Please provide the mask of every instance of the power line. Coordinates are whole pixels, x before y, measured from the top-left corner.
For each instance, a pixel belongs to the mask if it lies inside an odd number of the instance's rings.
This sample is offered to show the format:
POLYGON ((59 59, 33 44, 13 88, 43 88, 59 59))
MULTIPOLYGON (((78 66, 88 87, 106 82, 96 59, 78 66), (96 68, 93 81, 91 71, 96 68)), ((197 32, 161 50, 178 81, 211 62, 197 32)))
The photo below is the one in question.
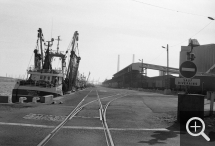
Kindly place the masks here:
POLYGON ((186 12, 172 9, 168 8, 155 5, 143 2, 135 0, 130 0, 132 1, 146 5, 158 8, 167 10, 181 13, 192 15, 204 17, 208 17, 208 16, 197 14, 186 12))
POLYGON ((154 61, 158 59, 156 58, 159 58, 164 52, 163 50, 159 55, 154 58, 150 60, 149 61, 149 62, 153 62, 154 61))
MULTIPOLYGON (((195 36, 203 30, 209 25, 214 21, 212 21, 209 23, 196 33, 190 37, 188 38, 191 38, 195 36)), ((177 46, 182 43, 186 41, 187 41, 187 39, 183 41, 172 46, 169 47, 173 47, 177 46)))

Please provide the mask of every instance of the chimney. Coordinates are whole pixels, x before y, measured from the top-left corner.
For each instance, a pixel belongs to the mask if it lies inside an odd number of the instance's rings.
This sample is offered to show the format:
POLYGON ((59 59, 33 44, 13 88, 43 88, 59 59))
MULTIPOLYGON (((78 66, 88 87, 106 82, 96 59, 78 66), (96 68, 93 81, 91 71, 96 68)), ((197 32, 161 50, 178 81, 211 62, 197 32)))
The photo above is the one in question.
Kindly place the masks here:
POLYGON ((117 68, 117 72, 119 72, 120 64, 120 55, 118 55, 118 61, 117 68))
POLYGON ((134 63, 135 59, 135 55, 133 53, 133 58, 132 63, 134 63))

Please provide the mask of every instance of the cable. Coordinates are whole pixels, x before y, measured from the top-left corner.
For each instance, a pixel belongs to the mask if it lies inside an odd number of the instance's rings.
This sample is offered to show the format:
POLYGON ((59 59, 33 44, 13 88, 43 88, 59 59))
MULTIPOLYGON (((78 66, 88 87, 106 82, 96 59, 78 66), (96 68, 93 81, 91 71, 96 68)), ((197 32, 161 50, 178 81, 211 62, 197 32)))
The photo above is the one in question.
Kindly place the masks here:
POLYGON ((165 52, 163 50, 158 56, 153 59, 148 61, 148 62, 153 62, 154 61, 159 57, 165 52), (152 61, 152 60, 153 60, 153 61, 152 61))
POLYGON ((209 23, 199 31, 197 33, 190 37, 191 38, 198 34, 200 32, 213 22, 212 20, 210 23, 209 23))
MULTIPOLYGON (((29 63, 27 69, 28 69, 33 55, 35 53, 32 53, 29 63)), ((25 77, 26 75, 28 73, 25 73, 25 77)))
POLYGON ((172 9, 159 6, 154 5, 147 3, 135 0, 130 0, 136 2, 147 5, 154 7, 157 7, 158 8, 167 10, 181 13, 193 15, 204 17, 208 17, 209 16, 202 15, 191 13, 180 11, 172 9))
MULTIPOLYGON (((212 21, 209 23, 196 33, 190 37, 188 38, 191 38, 195 36, 203 30, 209 25, 214 21, 212 21)), ((183 41, 174 45, 173 45, 169 47, 174 47, 179 45, 180 44, 186 41, 187 41, 187 39, 183 41)))

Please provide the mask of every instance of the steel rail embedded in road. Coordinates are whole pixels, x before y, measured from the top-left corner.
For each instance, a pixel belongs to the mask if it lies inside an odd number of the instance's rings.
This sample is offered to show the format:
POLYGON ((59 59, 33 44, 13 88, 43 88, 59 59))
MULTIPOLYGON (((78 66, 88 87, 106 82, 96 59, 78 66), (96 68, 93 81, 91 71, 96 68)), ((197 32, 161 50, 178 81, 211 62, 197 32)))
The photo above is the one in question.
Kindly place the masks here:
MULTIPOLYGON (((111 136, 111 138, 110 143, 111 141, 111 146, 114 146, 111 135, 110 136, 110 131, 109 133, 108 131, 106 135, 105 129, 106 130, 109 131, 107 124, 103 123, 104 121, 103 111, 103 107, 101 101, 103 99, 104 99, 120 95, 119 93, 117 94, 111 95, 101 98, 100 99, 97 91, 96 89, 97 95, 97 99, 95 100, 93 100, 82 105, 81 105, 85 99, 86 99, 93 89, 89 91, 89 92, 79 103, 65 119, 49 134, 36 146, 43 146, 50 141, 53 137, 63 126, 64 125, 65 125, 68 120, 70 120, 78 113, 82 110, 82 108, 94 102, 99 101, 100 105, 100 106, 102 109, 102 122, 104 129, 106 139, 107 143, 108 146, 109 146, 109 141, 108 143, 107 135, 108 134, 109 140, 111 136)), ((115 99, 117 99, 116 97, 115 99)))
POLYGON ((107 144, 109 146, 109 141, 111 145, 112 146, 114 146, 113 140, 107 125, 106 121, 104 120, 104 116, 103 112, 104 114, 103 110, 104 112, 103 107, 101 101, 98 94, 97 90, 96 89, 98 99, 100 104, 100 108, 102 117, 102 124, 104 128, 105 135, 107 144), (107 135, 106 133, 107 130, 107 135), (108 134, 108 138, 107 136, 108 134))
POLYGON ((79 103, 75 108, 76 109, 73 109, 70 113, 57 127, 49 134, 36 146, 43 146, 57 133, 68 120, 69 120, 70 116, 74 115, 74 114, 78 108, 89 94, 90 94, 93 89, 91 90, 90 91, 79 103))
POLYGON ((108 107, 111 102, 113 102, 113 101, 126 96, 131 94, 125 94, 125 95, 118 97, 114 99, 113 99, 107 103, 104 109, 104 114, 103 112, 104 118, 105 122, 106 120, 106 112, 108 107))
POLYGON ((102 116, 101 119, 104 131, 107 145, 109 146, 109 141, 111 145, 112 146, 114 146, 114 144, 111 136, 110 133, 107 132, 106 134, 106 132, 108 129, 107 125, 106 127, 107 123, 106 125, 104 120, 103 113, 103 107, 99 96, 97 90, 96 90, 98 101, 100 105, 100 109, 99 110, 101 114, 99 115, 102 116))
POLYGON ((103 114, 103 118, 106 129, 109 136, 110 141, 112 146, 114 146, 114 145, 110 131, 106 121, 106 114, 107 108, 112 101, 113 103, 113 101, 123 97, 127 96, 128 94, 121 96, 114 99, 113 99, 106 104, 103 114))

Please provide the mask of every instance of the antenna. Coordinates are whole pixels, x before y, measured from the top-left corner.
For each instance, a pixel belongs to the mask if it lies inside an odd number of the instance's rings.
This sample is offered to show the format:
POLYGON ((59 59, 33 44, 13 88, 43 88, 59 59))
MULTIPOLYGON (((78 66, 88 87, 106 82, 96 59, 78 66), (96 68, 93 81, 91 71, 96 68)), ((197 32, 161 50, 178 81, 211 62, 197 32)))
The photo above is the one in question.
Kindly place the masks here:
POLYGON ((59 41, 61 41, 60 36, 58 36, 58 39, 55 39, 58 41, 57 48, 57 52, 58 54, 59 46, 59 41))
POLYGON ((52 22, 51 35, 51 39, 52 37, 53 25, 53 16, 52 18, 52 22))

